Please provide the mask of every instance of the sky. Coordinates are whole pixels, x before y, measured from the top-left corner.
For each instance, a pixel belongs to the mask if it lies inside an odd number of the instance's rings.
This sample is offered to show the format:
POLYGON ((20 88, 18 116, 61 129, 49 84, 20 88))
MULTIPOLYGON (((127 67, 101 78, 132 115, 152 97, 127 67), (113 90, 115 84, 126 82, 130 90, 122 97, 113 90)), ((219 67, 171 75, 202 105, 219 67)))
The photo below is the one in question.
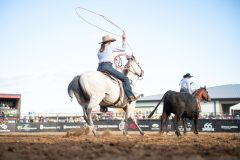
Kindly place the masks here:
MULTIPOLYGON (((109 34, 86 23, 76 14, 76 7, 82 7, 105 16, 126 32, 127 40, 134 55, 145 72, 143 79, 138 81, 134 90, 147 96, 164 93, 168 90, 174 90, 179 91, 179 83, 185 73, 190 73, 194 76, 191 80, 200 86, 213 87, 228 84, 240 84, 240 78, 239 66, 240 58, 240 0, 181 0, 123 0, 119 1, 115 0, 108 1, 94 0, 23 0, 0 0, 0 7, 0 89, 0 93, 22 94, 21 109, 22 113, 34 112, 39 113, 78 113, 83 111, 75 99, 72 103, 67 93, 68 85, 73 77, 87 71, 96 70, 98 64, 97 53, 103 35, 109 34)), ((118 38, 114 45, 121 45, 121 38, 117 36, 122 34, 121 30, 99 17, 77 9, 79 14, 92 23, 115 34, 110 36, 118 38)), ((132 52, 128 47, 127 52, 132 52)))

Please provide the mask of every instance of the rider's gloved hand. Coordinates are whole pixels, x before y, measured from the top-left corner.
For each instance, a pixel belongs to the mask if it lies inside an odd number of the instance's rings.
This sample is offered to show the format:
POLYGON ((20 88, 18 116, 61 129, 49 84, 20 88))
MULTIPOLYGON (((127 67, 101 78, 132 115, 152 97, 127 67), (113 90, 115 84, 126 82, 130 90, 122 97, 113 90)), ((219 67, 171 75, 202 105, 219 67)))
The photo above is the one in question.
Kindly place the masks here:
POLYGON ((125 41, 126 39, 126 35, 124 31, 122 35, 122 40, 125 41))

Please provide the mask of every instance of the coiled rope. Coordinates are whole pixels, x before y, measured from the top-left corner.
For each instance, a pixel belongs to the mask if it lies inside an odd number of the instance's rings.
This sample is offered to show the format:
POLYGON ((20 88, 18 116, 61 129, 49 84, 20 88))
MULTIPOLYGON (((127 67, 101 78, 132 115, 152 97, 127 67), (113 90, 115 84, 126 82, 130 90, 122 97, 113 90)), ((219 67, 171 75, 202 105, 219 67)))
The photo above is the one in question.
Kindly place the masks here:
MULTIPOLYGON (((121 35, 111 32, 100 27, 90 22, 83 17, 78 11, 79 10, 83 10, 93 14, 101 17, 108 22, 123 32, 125 32, 124 30, 115 23, 105 16, 103 15, 92 11, 81 7, 77 7, 75 10, 77 15, 79 15, 77 16, 83 20, 83 21, 92 26, 98 29, 108 33, 116 36, 121 37, 121 35)), ((126 43, 130 49, 133 56, 133 51, 131 47, 127 41, 126 42, 126 43)))

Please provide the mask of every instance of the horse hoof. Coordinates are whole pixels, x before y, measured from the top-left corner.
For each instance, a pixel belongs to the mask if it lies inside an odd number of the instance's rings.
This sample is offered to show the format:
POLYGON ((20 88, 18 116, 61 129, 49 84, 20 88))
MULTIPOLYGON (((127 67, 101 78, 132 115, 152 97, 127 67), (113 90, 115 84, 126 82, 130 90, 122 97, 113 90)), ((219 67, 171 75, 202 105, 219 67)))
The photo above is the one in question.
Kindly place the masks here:
POLYGON ((126 136, 129 134, 125 131, 123 131, 123 135, 126 136))
POLYGON ((143 137, 145 133, 143 132, 140 133, 143 137))
POLYGON ((196 134, 198 134, 198 132, 193 132, 196 134))
POLYGON ((168 132, 160 131, 159 133, 161 135, 163 135, 168 132))
POLYGON ((85 135, 87 135, 92 131, 92 127, 87 127, 85 130, 85 135))
POLYGON ((182 135, 178 132, 176 131, 175 131, 175 133, 178 137, 182 135))
POLYGON ((169 136, 173 135, 172 134, 168 132, 167 135, 169 136))
POLYGON ((98 134, 95 134, 97 135, 93 135, 97 138, 100 138, 103 137, 98 134))

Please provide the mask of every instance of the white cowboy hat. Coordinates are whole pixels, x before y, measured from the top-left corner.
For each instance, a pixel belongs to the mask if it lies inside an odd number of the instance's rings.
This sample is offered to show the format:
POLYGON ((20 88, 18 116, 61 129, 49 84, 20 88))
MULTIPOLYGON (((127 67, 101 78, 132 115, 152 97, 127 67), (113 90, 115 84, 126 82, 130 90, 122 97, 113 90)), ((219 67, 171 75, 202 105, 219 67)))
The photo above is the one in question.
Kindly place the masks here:
POLYGON ((109 42, 113 42, 117 40, 114 38, 112 38, 108 35, 102 37, 102 42, 101 42, 98 44, 109 42))

